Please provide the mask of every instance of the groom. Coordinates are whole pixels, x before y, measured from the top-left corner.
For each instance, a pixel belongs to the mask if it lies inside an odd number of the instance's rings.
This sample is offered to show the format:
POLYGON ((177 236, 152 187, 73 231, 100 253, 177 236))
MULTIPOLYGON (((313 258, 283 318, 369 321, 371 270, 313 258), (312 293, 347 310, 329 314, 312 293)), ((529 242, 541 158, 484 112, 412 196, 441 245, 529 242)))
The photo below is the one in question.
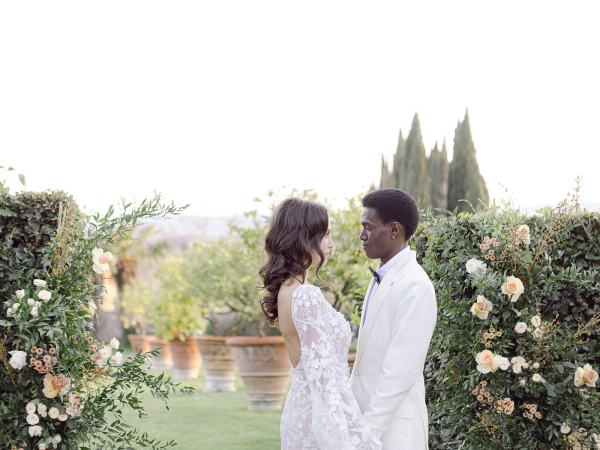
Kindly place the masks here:
POLYGON ((408 241, 415 231, 419 221, 418 207, 410 195, 397 189, 382 189, 370 193, 362 199, 363 210, 361 216, 362 231, 360 235, 365 253, 369 258, 380 260, 377 272, 372 269, 373 277, 364 300, 356 359, 351 378, 352 389, 363 413, 367 425, 383 440, 383 450, 424 450, 428 448, 428 419, 425 401, 424 363, 436 321, 437 308, 434 289, 428 276, 416 260, 415 253, 408 247, 408 241))

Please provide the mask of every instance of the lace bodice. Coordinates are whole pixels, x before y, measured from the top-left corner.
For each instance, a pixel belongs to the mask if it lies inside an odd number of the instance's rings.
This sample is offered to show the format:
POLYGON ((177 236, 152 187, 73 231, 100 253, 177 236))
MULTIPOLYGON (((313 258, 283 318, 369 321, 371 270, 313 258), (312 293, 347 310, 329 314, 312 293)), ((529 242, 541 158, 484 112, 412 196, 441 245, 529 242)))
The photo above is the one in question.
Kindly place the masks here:
POLYGON ((294 292, 292 298, 292 317, 300 340, 301 350, 300 362, 292 371, 292 384, 285 403, 281 421, 281 450, 313 449, 318 450, 381 450, 379 438, 373 435, 363 423, 360 410, 350 387, 347 357, 351 338, 351 330, 343 315, 333 309, 326 300, 318 287, 308 284, 302 284, 294 292))

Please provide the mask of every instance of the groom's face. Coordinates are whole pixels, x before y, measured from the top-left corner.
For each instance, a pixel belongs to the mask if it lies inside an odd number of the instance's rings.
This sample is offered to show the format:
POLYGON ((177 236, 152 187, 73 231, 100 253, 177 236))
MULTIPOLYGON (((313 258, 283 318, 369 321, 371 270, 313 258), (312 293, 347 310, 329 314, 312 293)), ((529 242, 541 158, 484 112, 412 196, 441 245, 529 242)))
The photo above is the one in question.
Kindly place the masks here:
POLYGON ((359 237, 363 243, 363 248, 368 258, 373 259, 378 259, 385 258, 389 253, 395 241, 392 240, 392 226, 383 222, 375 209, 368 207, 364 207, 361 216, 362 231, 359 237))

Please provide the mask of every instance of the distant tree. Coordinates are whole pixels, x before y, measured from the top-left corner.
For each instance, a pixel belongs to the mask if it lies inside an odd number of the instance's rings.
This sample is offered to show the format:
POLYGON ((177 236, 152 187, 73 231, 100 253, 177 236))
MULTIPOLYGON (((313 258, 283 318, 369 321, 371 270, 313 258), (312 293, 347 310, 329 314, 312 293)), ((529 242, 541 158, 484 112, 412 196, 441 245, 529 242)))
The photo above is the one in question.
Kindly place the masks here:
POLYGON ((483 205, 487 205, 489 201, 489 196, 485 181, 480 173, 478 163, 476 157, 476 151, 471 134, 469 116, 467 110, 464 120, 458 123, 455 132, 453 158, 449 168, 447 206, 449 210, 470 211, 471 207, 478 209, 483 205))

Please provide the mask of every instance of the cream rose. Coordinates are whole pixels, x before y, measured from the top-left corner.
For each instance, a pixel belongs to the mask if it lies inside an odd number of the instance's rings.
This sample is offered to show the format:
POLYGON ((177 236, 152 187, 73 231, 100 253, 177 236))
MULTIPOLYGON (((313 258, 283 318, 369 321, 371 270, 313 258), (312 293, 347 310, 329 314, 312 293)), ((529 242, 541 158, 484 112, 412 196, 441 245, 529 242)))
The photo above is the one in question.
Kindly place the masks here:
POLYGON ((483 296, 479 295, 477 298, 476 303, 473 304, 471 308, 471 313, 477 317, 482 320, 486 320, 489 316, 489 312, 493 310, 493 304, 483 296))
POLYGON ((509 368, 511 364, 510 363, 508 359, 508 358, 502 356, 496 355, 495 356, 495 360, 494 364, 502 370, 505 371, 509 368))
POLYGON ((21 290, 17 290, 16 293, 15 292, 17 298, 20 299, 24 298, 25 294, 25 292, 22 288, 21 290))
POLYGON ((516 229, 517 244, 521 244, 522 243, 526 245, 530 245, 530 230, 528 226, 526 225, 521 225, 516 229))
POLYGON ((39 422, 39 418, 37 414, 29 414, 26 418, 26 422, 30 425, 37 425, 39 422))
POLYGON ((508 295, 511 302, 516 302, 520 296, 520 295, 524 293, 524 287, 520 279, 513 276, 508 276, 501 288, 502 293, 508 295))
POLYGON ((532 375, 532 381, 536 383, 539 383, 545 380, 543 378, 540 374, 536 373, 532 375))
POLYGON ((521 334, 525 333, 527 330, 527 324, 524 322, 519 322, 515 325, 514 329, 516 333, 521 334))
POLYGON ((26 411, 28 414, 29 415, 34 414, 36 411, 36 406, 33 402, 29 402, 26 406, 26 411))
POLYGON ((48 416, 53 419, 57 419, 60 414, 59 410, 55 407, 51 407, 48 412, 48 416))
POLYGON ((45 290, 41 290, 37 295, 38 298, 43 301, 46 302, 50 300, 52 295, 51 292, 48 291, 44 289, 45 290))
POLYGON ((540 327, 541 325, 542 319, 541 321, 541 317, 539 314, 534 316, 531 319, 531 324, 536 328, 540 327))
POLYGON ((45 288, 47 285, 46 281, 39 279, 34 279, 33 284, 37 287, 41 288, 45 288))
POLYGON ((111 363, 116 366, 121 366, 123 362, 123 354, 120 352, 116 352, 110 359, 111 363))
POLYGON ((595 388, 599 377, 598 372, 594 370, 590 364, 587 364, 582 367, 579 367, 576 369, 574 383, 578 387, 584 385, 588 387, 595 388))
POLYGON ((481 276, 485 272, 487 265, 483 262, 475 258, 472 258, 467 261, 466 266, 467 273, 477 276, 481 276))
POLYGON ((32 437, 41 436, 42 432, 42 430, 41 426, 37 425, 33 425, 35 426, 29 426, 28 431, 29 435, 32 437))
POLYGON ((492 352, 488 350, 484 350, 476 355, 477 369, 480 373, 484 373, 495 372, 498 367, 497 362, 495 356, 492 352))
POLYGON ((567 434, 571 432, 571 428, 569 426, 566 422, 564 422, 561 424, 560 431, 562 434, 567 434))

